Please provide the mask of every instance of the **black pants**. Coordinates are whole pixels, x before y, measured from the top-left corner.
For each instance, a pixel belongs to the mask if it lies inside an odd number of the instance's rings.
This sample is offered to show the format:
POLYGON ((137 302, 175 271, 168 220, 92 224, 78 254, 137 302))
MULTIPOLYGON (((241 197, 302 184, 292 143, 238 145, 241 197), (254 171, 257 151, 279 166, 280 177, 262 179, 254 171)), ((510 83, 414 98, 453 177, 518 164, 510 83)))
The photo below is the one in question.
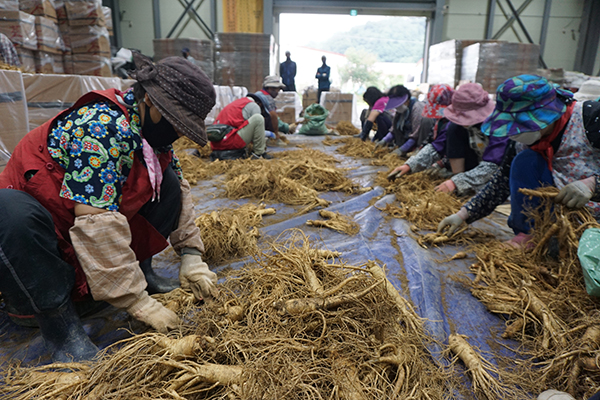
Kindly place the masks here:
POLYGON ((389 131, 392 124, 392 120, 388 115, 384 113, 380 113, 377 117, 375 121, 377 125, 377 130, 374 136, 373 141, 377 141, 382 139, 386 136, 389 131))
POLYGON ((323 89, 320 88, 318 89, 317 102, 315 102, 320 104, 321 94, 323 92, 328 92, 330 89, 329 88, 323 89))
MULTIPOLYGON (((49 212, 33 197, 25 192, 9 189, 0 189, 0 291, 6 303, 19 314, 29 315, 55 309, 64 304, 70 297, 75 281, 75 268, 61 258, 53 221, 49 212)), ((161 189, 161 202, 147 202, 139 212, 166 238, 177 227, 181 206, 181 192, 178 179, 174 171, 169 166, 164 173, 161 189)))
POLYGON ((470 147, 469 138, 469 134, 467 130, 461 126, 454 124, 452 124, 447 131, 446 146, 446 151, 448 159, 454 159, 465 158, 465 171, 468 171, 476 167, 479 163, 479 158, 476 152, 470 147))

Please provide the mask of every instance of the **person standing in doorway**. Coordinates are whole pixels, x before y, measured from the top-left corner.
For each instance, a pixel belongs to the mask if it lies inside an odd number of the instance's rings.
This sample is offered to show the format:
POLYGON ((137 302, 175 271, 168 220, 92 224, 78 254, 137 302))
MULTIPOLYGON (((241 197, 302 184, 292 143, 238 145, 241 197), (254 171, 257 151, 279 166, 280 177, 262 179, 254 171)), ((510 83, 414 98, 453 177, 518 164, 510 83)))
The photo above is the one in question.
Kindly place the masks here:
POLYGON ((292 61, 290 57, 291 53, 288 51, 286 51, 285 56, 286 56, 286 60, 280 64, 280 75, 283 82, 286 86, 282 91, 296 91, 295 83, 296 69, 296 63, 292 61))
POLYGON ((318 68, 316 75, 316 79, 318 79, 318 91, 317 102, 320 103, 321 93, 329 91, 330 87, 330 67, 326 65, 326 57, 322 55, 322 66, 318 68))

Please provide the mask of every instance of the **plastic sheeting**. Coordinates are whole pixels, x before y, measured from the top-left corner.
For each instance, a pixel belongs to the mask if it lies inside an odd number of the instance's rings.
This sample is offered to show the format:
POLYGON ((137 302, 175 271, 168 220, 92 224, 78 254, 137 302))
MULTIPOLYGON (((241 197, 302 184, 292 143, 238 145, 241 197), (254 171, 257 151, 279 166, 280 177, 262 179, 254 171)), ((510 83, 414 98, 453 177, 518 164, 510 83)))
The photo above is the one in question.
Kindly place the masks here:
MULTIPOLYGON (((469 336, 469 341, 487 354, 511 355, 508 350, 498 344, 499 337, 494 333, 503 331, 504 322, 489 312, 455 278, 468 272, 469 259, 439 262, 462 249, 449 246, 437 249, 422 249, 410 235, 409 224, 403 220, 391 218, 381 211, 387 203, 395 201, 394 195, 385 195, 381 186, 359 196, 338 192, 321 193, 321 197, 333 202, 328 209, 353 217, 361 228, 359 235, 350 236, 322 228, 310 227, 305 224, 307 219, 319 219, 318 210, 302 215, 296 215, 300 208, 281 204, 267 204, 277 210, 277 214, 264 217, 264 226, 260 228, 262 244, 281 236, 289 235, 292 228, 302 229, 314 245, 343 253, 342 259, 352 265, 359 265, 369 260, 375 260, 386 267, 389 278, 402 295, 411 300, 420 316, 426 319, 426 327, 430 335, 446 344, 449 333, 456 332, 469 336)), ((17 327, 8 320, 5 314, 0 314, 0 358, 15 356, 31 361, 43 354, 40 337, 36 329, 17 327)), ((309 137, 292 134, 288 148, 271 148, 268 152, 296 149, 301 145, 334 154, 340 161, 339 167, 348 169, 348 175, 355 182, 365 187, 372 186, 377 173, 386 169, 369 165, 369 160, 354 159, 334 153, 334 147, 322 146, 322 137, 309 137)), ((144 328, 125 313, 109 307, 93 318, 84 319, 85 329, 100 348, 128 334, 119 328, 132 327, 136 332, 144 328)), ((192 190, 197 214, 225 208, 234 207, 248 201, 226 199, 221 178, 216 176, 213 180, 201 181, 192 190)), ((476 227, 493 232, 501 239, 509 239, 510 233, 505 224, 506 216, 495 215, 476 223, 476 227)), ((164 276, 177 277, 178 259, 170 249, 155 257, 155 266, 164 276)), ((227 268, 239 268, 251 258, 211 267, 217 271, 227 268)), ((431 348, 432 355, 438 357, 439 348, 431 348)), ((501 341, 510 348, 516 344, 506 341, 501 341)))

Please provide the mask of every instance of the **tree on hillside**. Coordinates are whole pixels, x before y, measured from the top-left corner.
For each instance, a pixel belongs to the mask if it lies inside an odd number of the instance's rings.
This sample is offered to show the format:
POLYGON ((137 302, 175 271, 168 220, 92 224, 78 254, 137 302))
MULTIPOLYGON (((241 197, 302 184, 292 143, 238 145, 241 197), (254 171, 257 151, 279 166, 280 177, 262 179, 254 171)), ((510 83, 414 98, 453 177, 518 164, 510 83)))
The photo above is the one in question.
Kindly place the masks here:
POLYGON ((346 50, 345 54, 348 62, 340 68, 340 75, 343 85, 349 82, 352 88, 350 92, 360 92, 361 88, 365 88, 369 86, 377 86, 378 82, 379 74, 373 70, 373 65, 377 60, 376 56, 362 48, 357 49, 351 47, 346 50))
POLYGON ((312 46, 325 50, 345 54, 350 47, 357 49, 361 47, 376 55, 379 62, 392 62, 415 63, 423 57, 426 23, 425 18, 411 17, 390 17, 380 21, 369 22, 364 25, 354 27, 348 31, 336 34, 321 44, 312 44, 312 46))

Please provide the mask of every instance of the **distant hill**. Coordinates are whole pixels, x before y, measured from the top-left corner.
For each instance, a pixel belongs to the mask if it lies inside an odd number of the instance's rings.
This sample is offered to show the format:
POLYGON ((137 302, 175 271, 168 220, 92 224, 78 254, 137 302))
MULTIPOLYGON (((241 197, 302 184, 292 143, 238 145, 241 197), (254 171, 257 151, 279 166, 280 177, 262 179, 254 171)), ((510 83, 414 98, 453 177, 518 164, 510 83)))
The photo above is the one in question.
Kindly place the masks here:
POLYGON ((345 54, 347 49, 352 47, 357 49, 362 48, 377 56, 377 62, 416 63, 423 55, 424 43, 425 39, 426 19, 417 17, 390 17, 383 20, 369 22, 364 25, 354 27, 348 31, 338 33, 323 42, 309 44, 313 47, 329 51, 345 54))

